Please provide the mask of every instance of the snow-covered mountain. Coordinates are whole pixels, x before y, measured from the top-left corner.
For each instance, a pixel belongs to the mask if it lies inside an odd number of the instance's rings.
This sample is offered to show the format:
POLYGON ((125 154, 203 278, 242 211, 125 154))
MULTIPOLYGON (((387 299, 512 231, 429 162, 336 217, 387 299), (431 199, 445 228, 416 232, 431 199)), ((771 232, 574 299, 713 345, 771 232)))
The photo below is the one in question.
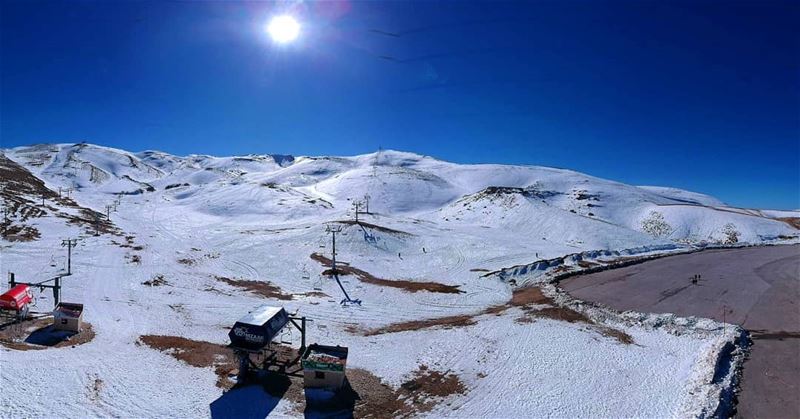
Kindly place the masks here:
POLYGON ((727 240, 726 225, 733 225, 740 241, 759 242, 797 234, 797 230, 776 218, 788 218, 797 213, 775 217, 769 212, 731 208, 711 196, 672 188, 631 186, 567 170, 533 166, 484 165, 460 165, 410 153, 387 151, 352 157, 297 157, 278 155, 252 155, 236 157, 216 157, 201 155, 179 156, 153 151, 135 153, 82 143, 72 144, 40 145, 3 150, 5 155, 28 169, 53 189, 73 189, 76 197, 97 204, 112 200, 115 194, 161 196, 182 210, 215 217, 257 217, 268 223, 341 218, 352 212, 352 203, 369 196, 370 212, 398 220, 422 219, 444 228, 473 232, 477 228, 513 232, 514 237, 583 249, 614 249, 675 241, 694 242, 727 240), (643 230, 643 222, 656 211, 668 226, 655 237, 643 230))
MULTIPOLYGON (((72 253, 72 275, 63 279, 63 300, 85 304, 85 318, 97 336, 83 345, 37 348, 0 337, 0 417, 168 417, 302 415, 302 396, 275 398, 256 386, 224 391, 231 383, 227 332, 236 320, 258 304, 274 304, 310 317, 309 342, 349 346, 348 373, 361 396, 356 416, 384 417, 390 414, 473 417, 709 417, 720 404, 720 394, 728 394, 735 368, 717 374, 723 350, 732 348, 738 330, 709 320, 612 312, 561 297, 552 285, 529 288, 552 272, 563 272, 642 254, 681 251, 698 242, 797 240, 800 213, 732 208, 709 196, 668 188, 631 186, 566 170, 534 166, 458 165, 410 153, 388 151, 352 157, 304 157, 257 155, 235 157, 179 156, 153 151, 135 153, 87 144, 55 144, 4 149, 0 155, 0 191, 5 211, 1 227, 2 270, 15 272, 19 281, 40 281, 62 272, 67 261, 62 239, 78 238, 72 253), (326 225, 338 227, 336 258, 343 270, 342 285, 361 306, 341 306, 342 291, 326 272, 332 251, 326 225), (456 391, 424 393, 414 379, 433 373, 434 385, 447 378, 456 391), (354 202, 364 205, 355 224, 354 202)), ((51 294, 36 290, 37 312, 52 309, 51 294)), ((298 335, 280 336, 297 344, 298 335)))

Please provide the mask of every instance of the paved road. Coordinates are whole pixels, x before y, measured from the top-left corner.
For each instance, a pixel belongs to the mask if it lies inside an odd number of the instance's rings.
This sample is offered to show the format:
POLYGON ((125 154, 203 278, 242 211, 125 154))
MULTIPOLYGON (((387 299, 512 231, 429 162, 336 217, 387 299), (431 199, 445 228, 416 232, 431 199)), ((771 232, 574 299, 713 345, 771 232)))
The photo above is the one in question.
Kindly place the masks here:
POLYGON ((710 250, 692 254, 667 257, 636 265, 567 279, 561 282, 560 286, 577 298, 602 303, 617 309, 706 317, 741 325, 752 333, 753 343, 751 355, 744 365, 737 416, 741 418, 800 418, 800 245, 723 250, 710 250), (695 273, 702 276, 695 286, 690 279, 695 273))

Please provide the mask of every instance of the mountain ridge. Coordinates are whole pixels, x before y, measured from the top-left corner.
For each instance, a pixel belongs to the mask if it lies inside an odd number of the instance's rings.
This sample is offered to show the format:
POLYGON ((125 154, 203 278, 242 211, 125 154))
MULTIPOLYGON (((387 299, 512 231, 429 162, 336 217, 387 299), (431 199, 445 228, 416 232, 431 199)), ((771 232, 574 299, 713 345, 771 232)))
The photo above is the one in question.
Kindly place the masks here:
MULTIPOLYGON (((255 154, 220 157, 201 154, 178 156, 154 150, 133 152, 86 143, 33 145, 0 150, 5 155, 22 165, 55 189, 75 190, 77 196, 91 194, 90 200, 102 199, 103 195, 161 194, 184 208, 215 217, 270 216, 278 222, 291 222, 311 218, 339 218, 353 215, 352 203, 370 196, 371 211, 401 217, 422 217, 440 223, 470 228, 467 220, 487 228, 513 228, 521 232, 536 234, 560 231, 573 238, 583 233, 563 226, 567 223, 605 231, 608 225, 619 227, 621 237, 645 234, 643 226, 654 213, 668 224, 670 232, 664 237, 652 237, 651 241, 659 245, 663 239, 686 242, 725 240, 723 230, 730 223, 736 228, 742 241, 758 242, 792 234, 796 229, 778 218, 792 218, 800 214, 730 207, 712 196, 671 187, 630 185, 585 174, 573 170, 531 165, 479 164, 457 164, 411 152, 388 150, 353 156, 298 156, 278 154, 255 154), (521 196, 514 206, 497 206, 490 195, 501 193, 521 196), (470 197, 477 199, 481 207, 464 202, 470 197)), ((635 245, 641 245, 648 240, 637 239, 635 245)))

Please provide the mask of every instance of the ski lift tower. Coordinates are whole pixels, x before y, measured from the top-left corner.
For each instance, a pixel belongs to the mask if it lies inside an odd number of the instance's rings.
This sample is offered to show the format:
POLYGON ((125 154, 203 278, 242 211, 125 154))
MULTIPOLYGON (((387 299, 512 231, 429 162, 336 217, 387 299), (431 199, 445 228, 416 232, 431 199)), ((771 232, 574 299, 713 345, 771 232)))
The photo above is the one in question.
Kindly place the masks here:
POLYGON ((334 227, 329 226, 331 225, 326 225, 326 231, 327 233, 331 234, 332 240, 332 245, 331 272, 336 281, 339 286, 345 297, 345 298, 340 301, 340 304, 343 305, 354 304, 361 305, 361 299, 351 299, 342 284, 338 276, 338 272, 336 266, 336 234, 342 231, 342 226, 334 227))

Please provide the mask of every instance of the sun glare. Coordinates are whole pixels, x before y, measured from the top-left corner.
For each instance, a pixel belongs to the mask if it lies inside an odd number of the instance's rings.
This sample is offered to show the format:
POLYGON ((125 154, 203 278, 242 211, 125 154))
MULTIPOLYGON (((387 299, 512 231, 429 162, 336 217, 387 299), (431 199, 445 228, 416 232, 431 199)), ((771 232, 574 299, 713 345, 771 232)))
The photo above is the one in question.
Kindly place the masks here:
POLYGON ((293 41, 298 37, 300 30, 300 24, 293 17, 286 15, 273 17, 267 26, 267 31, 274 42, 281 43, 287 43, 293 41))

